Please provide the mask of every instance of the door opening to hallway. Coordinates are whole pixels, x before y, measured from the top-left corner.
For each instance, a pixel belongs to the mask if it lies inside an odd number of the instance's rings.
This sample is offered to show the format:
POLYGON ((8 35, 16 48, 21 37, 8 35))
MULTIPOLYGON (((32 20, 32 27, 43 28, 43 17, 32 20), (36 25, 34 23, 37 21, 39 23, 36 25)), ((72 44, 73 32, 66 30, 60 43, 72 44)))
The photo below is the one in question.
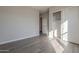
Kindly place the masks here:
POLYGON ((61 39, 61 11, 59 11, 54 13, 53 12, 53 17, 54 21, 53 19, 54 23, 54 26, 53 31, 54 29, 53 35, 54 33, 53 37, 59 39, 61 39))
POLYGON ((40 14, 39 22, 39 26, 40 32, 39 30, 40 34, 43 34, 48 35, 49 23, 49 16, 48 12, 44 12, 46 13, 40 14))
POLYGON ((39 32, 41 36, 42 33, 42 17, 40 15, 39 22, 39 32))

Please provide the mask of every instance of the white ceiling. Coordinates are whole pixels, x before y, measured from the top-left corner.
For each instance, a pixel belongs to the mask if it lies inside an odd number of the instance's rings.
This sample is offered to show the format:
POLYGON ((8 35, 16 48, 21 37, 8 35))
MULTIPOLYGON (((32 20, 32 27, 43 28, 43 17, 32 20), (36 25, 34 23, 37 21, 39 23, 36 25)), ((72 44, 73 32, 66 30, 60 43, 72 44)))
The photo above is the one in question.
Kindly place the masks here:
POLYGON ((32 8, 34 8, 40 11, 40 13, 43 13, 48 11, 48 8, 51 6, 32 6, 32 8))

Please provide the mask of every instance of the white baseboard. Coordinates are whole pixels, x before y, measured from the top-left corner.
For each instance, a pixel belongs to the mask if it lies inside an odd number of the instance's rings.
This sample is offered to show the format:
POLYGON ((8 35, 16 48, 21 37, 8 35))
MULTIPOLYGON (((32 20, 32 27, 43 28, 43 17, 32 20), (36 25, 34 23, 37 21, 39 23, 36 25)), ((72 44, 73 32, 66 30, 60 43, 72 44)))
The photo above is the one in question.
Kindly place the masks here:
POLYGON ((39 34, 35 34, 37 35, 32 35, 27 37, 15 39, 14 41, 14 39, 12 40, 1 42, 0 41, 0 45, 5 44, 16 41, 29 38, 37 36, 39 36, 39 34))

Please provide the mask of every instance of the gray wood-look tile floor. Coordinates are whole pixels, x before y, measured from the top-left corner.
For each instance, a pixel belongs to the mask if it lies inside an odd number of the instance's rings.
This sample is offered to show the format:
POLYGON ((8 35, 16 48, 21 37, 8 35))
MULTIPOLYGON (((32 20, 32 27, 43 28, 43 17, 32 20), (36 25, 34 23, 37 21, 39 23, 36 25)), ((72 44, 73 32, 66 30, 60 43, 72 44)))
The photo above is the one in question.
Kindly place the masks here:
POLYGON ((0 46, 0 53, 78 53, 79 51, 79 45, 78 44, 68 43, 68 41, 66 45, 65 45, 61 43, 57 40, 55 39, 49 40, 47 36, 46 35, 43 35, 39 36, 30 38, 17 41, 5 44, 1 45, 0 46))

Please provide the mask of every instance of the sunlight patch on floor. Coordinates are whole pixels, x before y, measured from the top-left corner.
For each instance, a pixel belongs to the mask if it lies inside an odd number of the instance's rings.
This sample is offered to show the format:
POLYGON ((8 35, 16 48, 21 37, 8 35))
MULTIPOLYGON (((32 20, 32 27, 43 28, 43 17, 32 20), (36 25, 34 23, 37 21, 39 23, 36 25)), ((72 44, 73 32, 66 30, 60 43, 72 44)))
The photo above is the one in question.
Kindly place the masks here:
POLYGON ((55 39, 50 41, 52 42, 51 43, 53 47, 56 52, 57 53, 61 53, 65 50, 64 49, 55 39))

